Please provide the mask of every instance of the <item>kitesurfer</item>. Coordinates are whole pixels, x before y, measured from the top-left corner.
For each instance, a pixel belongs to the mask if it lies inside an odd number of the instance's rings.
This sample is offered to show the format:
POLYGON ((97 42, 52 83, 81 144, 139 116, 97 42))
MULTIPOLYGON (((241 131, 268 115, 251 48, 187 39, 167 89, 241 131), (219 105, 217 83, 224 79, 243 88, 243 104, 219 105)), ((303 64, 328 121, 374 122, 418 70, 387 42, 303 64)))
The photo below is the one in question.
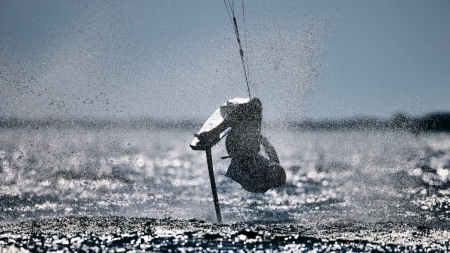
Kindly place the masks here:
POLYGON ((201 141, 206 141, 218 138, 220 134, 228 128, 231 128, 226 139, 226 149, 229 155, 228 157, 232 159, 226 175, 241 185, 246 191, 257 193, 263 193, 272 188, 283 186, 286 181, 286 175, 284 170, 279 161, 277 153, 274 148, 265 137, 261 135, 262 107, 261 101, 257 98, 253 98, 247 103, 238 104, 228 103, 220 109, 227 115, 222 122, 212 130, 194 135, 201 141), (268 159, 259 154, 261 144, 269 158, 268 159))

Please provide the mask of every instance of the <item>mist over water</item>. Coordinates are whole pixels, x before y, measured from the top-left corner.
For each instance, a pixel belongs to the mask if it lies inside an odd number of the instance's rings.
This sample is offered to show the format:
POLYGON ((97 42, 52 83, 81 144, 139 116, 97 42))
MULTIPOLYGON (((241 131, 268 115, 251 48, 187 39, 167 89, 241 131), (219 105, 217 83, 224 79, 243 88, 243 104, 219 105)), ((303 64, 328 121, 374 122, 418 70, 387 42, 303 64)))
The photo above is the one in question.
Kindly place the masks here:
MULTIPOLYGON (((326 246, 329 238, 344 238, 348 246, 361 239, 364 245, 394 243, 399 245, 448 246, 450 181, 450 135, 446 133, 411 133, 404 129, 385 129, 295 130, 280 124, 262 130, 276 148, 287 174, 287 185, 261 194, 249 193, 224 176, 230 161, 219 159, 226 154, 224 144, 220 143, 212 149, 219 198, 224 224, 211 225, 216 220, 204 152, 190 150, 189 144, 198 128, 170 128, 171 124, 183 120, 204 120, 227 99, 248 96, 236 40, 226 15, 216 18, 212 12, 205 11, 205 16, 193 18, 191 9, 215 7, 210 4, 189 6, 157 3, 153 7, 139 2, 126 3, 87 2, 83 4, 58 4, 46 18, 63 24, 46 31, 44 23, 31 19, 40 28, 36 34, 46 34, 38 39, 34 33, 25 33, 28 39, 17 45, 12 38, 2 38, 0 52, 0 116, 7 124, 9 119, 25 119, 66 120, 59 125, 32 124, 18 127, 3 126, 0 131, 0 247, 26 247, 33 236, 53 238, 66 226, 72 229, 64 235, 69 243, 87 231, 91 222, 99 226, 98 234, 83 234, 86 245, 91 237, 104 244, 104 236, 126 236, 128 232, 157 248, 170 238, 189 237, 197 244, 207 241, 217 242, 233 238, 233 242, 254 243, 257 238, 281 247, 291 240, 315 247, 310 240, 326 246), (167 127, 121 125, 113 127, 114 122, 141 118, 168 121, 167 127), (88 127, 71 123, 80 119, 103 120, 111 124, 88 127), (55 9, 67 14, 64 18, 54 16, 55 9), (13 244, 10 239, 21 239, 28 242, 13 244), (9 230, 10 223, 19 226, 17 231, 9 230), (46 230, 42 222, 56 226, 46 230), (109 219, 117 219, 109 229, 109 219), (272 234, 284 236, 282 242, 272 234)), ((303 105, 314 89, 320 86, 330 36, 335 21, 325 17, 272 17, 264 12, 248 11, 246 26, 239 22, 245 55, 249 65, 252 94, 263 101, 265 122, 294 121, 302 117, 303 105)), ((239 245, 229 250, 243 249, 247 246, 239 245)), ((185 246, 176 239, 173 246, 185 246)), ((67 245, 58 241, 51 245, 67 245)), ((264 244, 262 249, 274 249, 264 244)))
MULTIPOLYGON (((56 131, 52 129, 2 129, 1 158, 2 222, 72 215, 119 215, 158 218, 170 217, 184 219, 194 218, 215 221, 204 152, 189 150, 190 131, 68 129, 56 131)), ((279 131, 267 133, 277 149, 288 178, 286 186, 261 194, 250 194, 224 176, 230 161, 219 159, 226 153, 222 144, 212 149, 219 195, 225 222, 231 222, 259 220, 313 224, 337 220, 355 220, 367 222, 387 221, 413 223, 448 224, 448 197, 449 177, 448 134, 416 136, 406 133, 380 131, 330 132, 300 132, 279 131)))
MULTIPOLYGON (((222 143, 213 148, 213 160, 220 205, 224 222, 223 229, 242 223, 267 224, 263 231, 275 231, 285 226, 291 227, 293 232, 320 238, 343 238, 410 245, 410 233, 420 233, 424 229, 429 231, 426 237, 417 237, 415 243, 421 245, 426 241, 444 243, 445 234, 449 226, 450 150, 448 133, 415 135, 400 131, 285 131, 263 130, 279 153, 281 163, 286 170, 287 182, 285 186, 260 194, 248 193, 224 175, 230 162, 219 158, 227 153, 222 143), (373 239, 376 233, 379 239, 373 239)), ((119 221, 125 231, 137 221, 127 220, 136 217, 150 220, 142 220, 146 225, 155 222, 154 232, 160 222, 151 219, 165 219, 164 231, 179 230, 183 220, 193 230, 200 229, 197 220, 216 221, 204 151, 192 151, 189 146, 193 130, 78 128, 69 127, 62 129, 45 128, 37 129, 1 129, 2 141, 0 145, 1 178, 0 187, 1 208, 0 221, 3 225, 31 221, 32 229, 26 223, 15 231, 28 233, 46 219, 66 217, 70 220, 54 220, 39 229, 50 233, 68 221, 73 231, 85 230, 82 217, 88 217, 99 227, 98 233, 113 233, 105 227, 110 222, 101 217, 122 217, 119 221)), ((13 234, 3 227, 3 238, 10 238, 13 234)), ((223 232, 222 236, 232 236, 234 232, 223 232)), ((203 235, 199 234, 193 240, 203 240, 203 235)), ((182 233, 192 231, 185 227, 182 233)))
MULTIPOLYGON (((237 44, 231 24, 226 14, 206 20, 195 18, 179 5, 167 6, 160 4, 152 7, 141 4, 94 2, 85 5, 65 4, 56 5, 71 18, 59 19, 62 25, 54 27, 55 31, 49 32, 38 21, 34 24, 45 34, 49 33, 49 38, 34 37, 16 48, 7 39, 0 51, 1 75, 5 88, 1 94, 2 117, 37 118, 49 118, 85 117, 108 118, 152 117, 159 119, 204 119, 218 106, 230 98, 248 96, 237 44), (181 12, 176 20, 154 12, 158 9, 173 8, 173 12, 181 12), (190 19, 193 24, 184 24, 190 19), (203 106, 199 107, 199 100, 203 106)), ((325 43, 331 22, 320 18, 303 19, 299 16, 293 24, 288 17, 269 18, 268 13, 249 12, 244 28, 242 17, 238 16, 245 56, 249 65, 252 94, 261 98, 265 106, 265 117, 278 120, 287 118, 298 117, 302 102, 314 86, 323 64, 320 55, 326 50, 325 43)))

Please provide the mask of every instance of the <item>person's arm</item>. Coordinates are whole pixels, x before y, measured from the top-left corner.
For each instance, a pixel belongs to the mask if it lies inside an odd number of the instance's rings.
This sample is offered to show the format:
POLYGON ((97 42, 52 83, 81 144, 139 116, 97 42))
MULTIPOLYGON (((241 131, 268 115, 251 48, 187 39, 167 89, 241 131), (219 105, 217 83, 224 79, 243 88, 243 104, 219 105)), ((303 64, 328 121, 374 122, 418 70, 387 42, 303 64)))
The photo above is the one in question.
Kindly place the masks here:
POLYGON ((269 157, 269 160, 272 162, 280 163, 279 160, 277 153, 275 149, 269 142, 266 137, 265 137, 261 135, 261 143, 263 146, 265 151, 269 157))

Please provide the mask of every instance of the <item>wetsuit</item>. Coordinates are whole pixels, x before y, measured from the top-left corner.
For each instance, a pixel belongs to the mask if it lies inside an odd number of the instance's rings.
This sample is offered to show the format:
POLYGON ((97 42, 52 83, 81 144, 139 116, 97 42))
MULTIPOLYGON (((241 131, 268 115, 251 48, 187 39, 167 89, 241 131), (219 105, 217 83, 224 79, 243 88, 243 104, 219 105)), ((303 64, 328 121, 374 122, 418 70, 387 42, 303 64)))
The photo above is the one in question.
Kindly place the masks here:
POLYGON ((223 122, 210 131, 199 135, 199 139, 206 138, 213 138, 228 128, 232 127, 226 138, 226 148, 229 155, 232 159, 229 167, 226 176, 239 183, 246 190, 250 192, 262 193, 272 188, 284 185, 286 178, 285 171, 279 164, 279 160, 276 152, 274 148, 261 133, 262 109, 261 101, 257 98, 253 98, 249 102, 241 104, 234 104, 230 103, 220 109, 226 117, 223 122), (260 155, 260 145, 263 145, 265 151, 269 157, 268 159, 260 155))

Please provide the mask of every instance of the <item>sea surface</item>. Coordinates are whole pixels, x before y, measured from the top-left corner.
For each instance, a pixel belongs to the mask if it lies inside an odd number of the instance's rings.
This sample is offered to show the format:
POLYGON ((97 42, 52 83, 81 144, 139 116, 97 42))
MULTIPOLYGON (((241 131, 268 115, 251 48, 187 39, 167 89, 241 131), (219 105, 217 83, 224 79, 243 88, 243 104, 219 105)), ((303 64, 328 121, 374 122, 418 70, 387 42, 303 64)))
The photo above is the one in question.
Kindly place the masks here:
POLYGON ((341 251, 450 251, 450 133, 426 133, 414 134, 404 131, 358 130, 332 131, 294 131, 282 128, 262 131, 276 148, 287 175, 286 186, 260 194, 247 193, 239 185, 224 176, 230 161, 219 159, 227 154, 222 141, 212 151, 216 181, 223 223, 217 223, 204 151, 192 151, 189 146, 195 129, 178 130, 123 128, 44 127, 40 128, 0 128, 0 252, 38 252, 42 251, 77 252, 169 251, 178 252, 215 251, 314 251, 318 252, 341 251))

